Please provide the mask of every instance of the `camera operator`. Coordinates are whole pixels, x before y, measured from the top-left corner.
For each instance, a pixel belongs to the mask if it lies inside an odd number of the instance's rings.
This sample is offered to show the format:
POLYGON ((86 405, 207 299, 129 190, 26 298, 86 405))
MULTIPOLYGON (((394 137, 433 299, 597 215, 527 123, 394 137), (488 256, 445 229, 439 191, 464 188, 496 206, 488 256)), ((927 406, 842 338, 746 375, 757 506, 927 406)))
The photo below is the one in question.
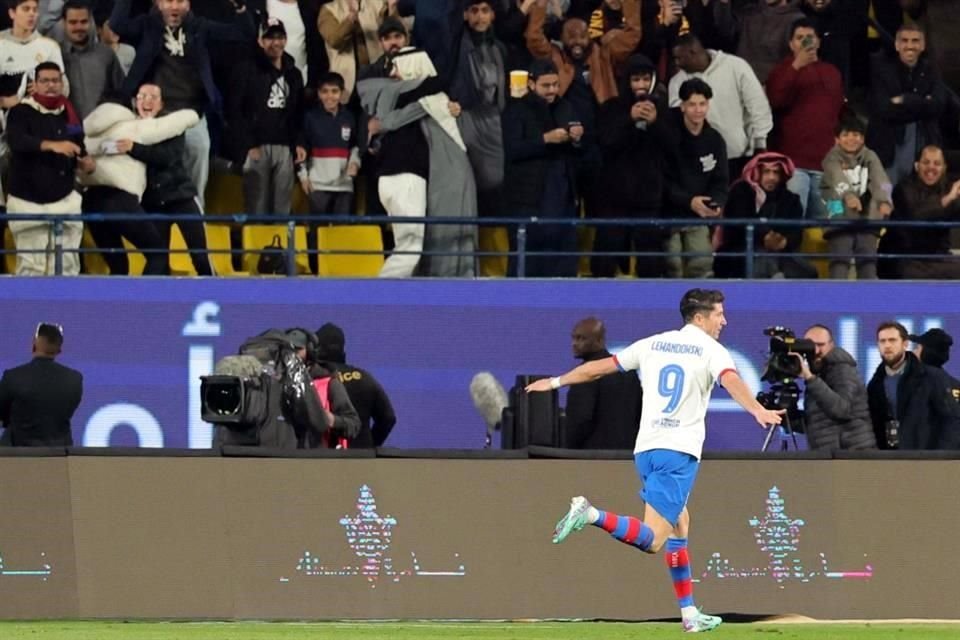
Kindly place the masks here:
POLYGON ((793 354, 800 364, 800 375, 805 382, 805 421, 808 443, 811 449, 875 449, 877 445, 870 420, 866 388, 857 369, 857 364, 853 357, 843 349, 836 346, 831 332, 826 326, 817 324, 810 327, 805 333, 804 338, 813 342, 816 349, 811 363, 799 354, 793 354))
MULTIPOLYGON (((303 329, 298 328, 287 331, 287 337, 297 349, 297 354, 305 364, 314 390, 314 397, 319 401, 322 414, 322 427, 315 413, 304 415, 305 420, 296 422, 299 448, 348 448, 350 440, 357 437, 360 430, 360 418, 350 399, 344 386, 330 370, 316 362, 316 341, 312 333, 303 329)), ((311 403, 304 403, 308 408, 311 403)))

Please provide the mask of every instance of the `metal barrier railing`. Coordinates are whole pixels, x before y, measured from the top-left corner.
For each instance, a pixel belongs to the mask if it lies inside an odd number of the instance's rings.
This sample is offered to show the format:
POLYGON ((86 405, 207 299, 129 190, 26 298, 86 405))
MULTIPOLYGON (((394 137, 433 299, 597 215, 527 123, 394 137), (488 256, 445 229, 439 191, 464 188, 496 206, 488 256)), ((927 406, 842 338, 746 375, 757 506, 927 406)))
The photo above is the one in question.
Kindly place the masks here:
MULTIPOLYGON (((751 219, 676 219, 593 218, 489 217, 480 218, 446 217, 360 216, 352 215, 322 216, 298 214, 287 216, 240 214, 153 214, 147 213, 111 214, 92 213, 76 214, 0 214, 0 223, 15 221, 40 221, 49 223, 53 240, 54 275, 63 275, 63 258, 65 253, 129 253, 126 248, 91 248, 65 249, 63 245, 64 222, 105 223, 126 221, 203 222, 208 224, 285 226, 287 239, 284 249, 288 276, 297 276, 296 259, 297 255, 381 255, 382 251, 362 250, 299 250, 296 245, 297 228, 309 225, 377 225, 402 223, 486 227, 507 227, 515 236, 515 251, 431 251, 388 252, 425 256, 516 257, 516 277, 526 277, 527 260, 531 257, 684 257, 720 256, 744 259, 744 274, 747 279, 754 277, 754 260, 763 257, 799 257, 811 259, 851 259, 857 256, 851 253, 797 252, 765 252, 755 247, 754 232, 758 226, 785 228, 844 228, 858 230, 904 227, 922 229, 943 229, 945 233, 954 228, 960 228, 960 221, 840 220, 818 219, 809 220, 751 219), (745 249, 739 252, 605 251, 530 251, 527 247, 528 227, 544 226, 600 227, 607 226, 648 228, 655 230, 701 226, 714 227, 743 227, 745 232, 745 249)), ((198 253, 235 255, 264 253, 265 249, 231 247, 227 249, 136 249, 138 253, 191 254, 198 253)), ((941 259, 949 256, 941 254, 876 254, 876 259, 941 259)), ((48 249, 21 250, 0 247, 0 258, 11 253, 49 253, 48 249)))

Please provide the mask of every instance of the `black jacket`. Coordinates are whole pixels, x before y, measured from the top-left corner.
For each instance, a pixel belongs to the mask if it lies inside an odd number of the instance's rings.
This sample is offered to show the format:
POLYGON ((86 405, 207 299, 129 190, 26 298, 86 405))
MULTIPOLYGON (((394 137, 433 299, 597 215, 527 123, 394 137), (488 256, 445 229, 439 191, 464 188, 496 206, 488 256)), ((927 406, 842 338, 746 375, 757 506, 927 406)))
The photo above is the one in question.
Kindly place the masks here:
MULTIPOLYGON (((605 376, 594 382, 571 386, 568 392, 561 441, 563 447, 575 449, 633 449, 641 415, 642 391, 637 373, 627 371, 605 376)), ((583 356, 584 363, 610 357, 610 353, 604 350, 583 356)))
POLYGON ((261 49, 245 64, 238 65, 230 92, 227 96, 225 114, 228 124, 228 135, 223 144, 231 150, 230 156, 236 161, 242 162, 251 148, 269 144, 289 146, 293 152, 303 115, 303 84, 302 77, 291 56, 283 53, 281 68, 277 69, 261 49), (276 106, 281 99, 284 106, 276 106))
POLYGON ((839 347, 834 347, 823 360, 814 377, 806 381, 804 408, 807 439, 811 449, 874 449, 877 445, 870 418, 866 389, 858 371, 856 362, 851 355, 839 347))
MULTIPOLYGON (((931 188, 923 183, 914 173, 894 187, 893 196, 894 209, 890 220, 931 221, 943 222, 960 218, 960 202, 955 202, 945 209, 941 200, 949 191, 951 185, 945 180, 931 188)), ((950 255, 951 246, 949 234, 942 228, 917 228, 893 227, 887 230, 882 242, 889 253, 950 255)))
MULTIPOLYGON (((326 446, 330 448, 335 448, 337 444, 335 438, 348 438, 348 447, 355 447, 354 442, 360 430, 360 420, 357 412, 344 386, 337 377, 332 375, 332 371, 321 365, 315 364, 310 367, 310 375, 313 380, 324 378, 330 378, 327 389, 327 396, 326 400, 329 406, 329 410, 335 418, 332 425, 327 424, 327 429, 319 430, 312 427, 298 433, 301 448, 320 448, 326 446), (325 443, 323 435, 330 429, 333 433, 328 435, 325 443)), ((323 404, 324 398, 319 400, 323 404)))
POLYGON ((722 206, 726 205, 728 193, 729 173, 726 144, 720 133, 705 122, 700 135, 695 136, 690 133, 683 122, 683 117, 679 109, 672 109, 665 119, 669 125, 660 130, 664 135, 663 144, 668 153, 665 165, 665 213, 667 217, 698 217, 689 207, 693 196, 707 196, 722 206))
MULTIPOLYGON (((323 40, 317 27, 319 14, 322 7, 329 0, 298 0, 298 6, 305 29, 305 41, 307 53, 307 86, 316 89, 320 78, 329 70, 329 62, 323 40)), ((247 0, 248 12, 252 12, 254 17, 254 24, 264 24, 267 14, 267 0, 247 0)))
POLYGON ((890 54, 876 60, 872 71, 870 99, 869 98, 870 118, 866 139, 866 146, 875 151, 885 166, 890 166, 894 160, 896 145, 904 141, 906 123, 917 122, 918 148, 932 144, 940 145, 942 139, 939 120, 948 102, 942 81, 926 57, 922 55, 916 66, 911 69, 902 63, 896 54, 890 54), (893 104, 890 99, 903 96, 903 104, 893 104))
MULTIPOLYGON (((767 194, 764 203, 758 211, 756 207, 756 193, 748 182, 741 181, 734 184, 731 188, 723 216, 730 219, 802 220, 803 210, 799 197, 787 189, 785 183, 773 192, 767 194)), ((723 230, 723 243, 720 256, 715 260, 715 270, 717 277, 728 278, 745 278, 745 259, 741 256, 724 256, 723 253, 743 253, 746 248, 746 231, 744 227, 736 226, 725 226, 723 230)), ((764 222, 755 226, 753 239, 755 251, 764 251, 763 238, 770 230, 782 235, 788 240, 782 253, 792 253, 799 250, 803 231, 801 227, 778 226, 764 222)))
MULTIPOLYGON (((133 17, 131 13, 131 0, 116 0, 109 22, 112 30, 126 43, 136 47, 136 57, 126 78, 123 88, 125 95, 133 96, 141 84, 148 79, 162 53, 164 45, 165 27, 159 11, 153 9, 147 14, 133 17)), ((256 35, 250 10, 233 15, 234 23, 224 23, 188 14, 182 24, 187 44, 185 55, 190 66, 198 71, 208 103, 217 106, 220 101, 213 77, 211 61, 211 45, 216 42, 254 42, 256 35)))
POLYGON ((197 190, 193 184, 184 164, 185 136, 181 135, 151 146, 134 143, 130 156, 146 164, 147 173, 147 186, 142 199, 144 209, 148 211, 153 206, 162 206, 168 203, 194 198, 197 194, 197 190))
POLYGON ((635 122, 630 118, 630 112, 635 102, 627 82, 627 87, 621 87, 620 95, 600 106, 597 121, 597 138, 603 158, 603 169, 600 173, 596 198, 600 217, 624 217, 628 215, 659 215, 663 201, 663 153, 656 131, 664 125, 663 120, 670 115, 662 92, 656 91, 650 97, 657 109, 657 120, 643 129, 638 129, 635 122))
POLYGON ((42 141, 70 141, 79 145, 83 150, 82 127, 72 131, 68 126, 66 112, 58 114, 42 113, 30 105, 21 103, 12 108, 9 112, 6 127, 8 142, 12 153, 8 184, 9 195, 34 203, 47 204, 61 200, 74 190, 76 159, 49 151, 40 151, 42 141))
POLYGON ((396 423, 396 415, 390 399, 381 385, 368 371, 351 365, 337 362, 322 362, 322 366, 335 372, 339 380, 345 387, 350 400, 359 415, 360 423, 360 433, 349 445, 355 448, 368 448, 382 446, 396 423))
POLYGON ((548 160, 560 159, 565 163, 571 183, 571 191, 575 193, 574 184, 576 151, 570 143, 560 144, 546 144, 542 136, 553 129, 566 127, 568 123, 577 120, 573 109, 566 100, 560 97, 551 105, 532 92, 519 100, 511 100, 502 117, 504 155, 506 163, 505 186, 504 190, 508 215, 513 215, 525 210, 538 210, 542 201, 548 160))
MULTIPOLYGON (((908 352, 906 367, 898 384, 896 418, 899 422, 900 449, 909 450, 960 449, 960 405, 953 400, 951 383, 943 370, 922 364, 912 353, 908 352)), ((888 449, 885 424, 890 417, 884 388, 885 366, 881 363, 867 386, 869 408, 874 431, 879 448, 888 449)))
POLYGON ((56 362, 51 358, 35 357, 30 363, 4 371, 0 384, 0 417, 5 429, 2 439, 2 444, 14 446, 72 446, 71 419, 82 398, 82 376, 79 372, 56 362))

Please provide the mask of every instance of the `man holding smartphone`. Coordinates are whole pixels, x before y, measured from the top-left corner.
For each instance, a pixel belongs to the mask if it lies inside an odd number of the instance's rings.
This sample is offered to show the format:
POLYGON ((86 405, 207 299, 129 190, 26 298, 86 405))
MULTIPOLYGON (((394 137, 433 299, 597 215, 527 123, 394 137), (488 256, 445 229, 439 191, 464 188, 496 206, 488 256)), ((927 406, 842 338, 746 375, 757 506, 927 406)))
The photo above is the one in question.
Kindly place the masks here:
MULTIPOLYGON (((726 144, 721 134, 707 122, 713 91, 707 83, 697 77, 683 82, 678 91, 680 102, 679 111, 672 112, 671 126, 666 135, 667 162, 665 171, 666 203, 664 210, 669 218, 710 219, 720 217, 727 199, 729 179, 726 144)), ((666 276, 676 278, 702 278, 713 276, 713 260, 709 226, 703 222, 692 226, 674 227, 669 230, 665 248, 670 253, 666 260, 666 276)))
POLYGON ((797 170, 786 186, 800 197, 806 218, 825 218, 826 214, 820 192, 823 159, 833 147, 835 133, 845 101, 842 78, 838 69, 831 64, 819 60, 820 39, 812 22, 805 18, 796 21, 792 27, 789 42, 791 53, 768 76, 766 91, 778 125, 770 148, 792 158, 797 170))

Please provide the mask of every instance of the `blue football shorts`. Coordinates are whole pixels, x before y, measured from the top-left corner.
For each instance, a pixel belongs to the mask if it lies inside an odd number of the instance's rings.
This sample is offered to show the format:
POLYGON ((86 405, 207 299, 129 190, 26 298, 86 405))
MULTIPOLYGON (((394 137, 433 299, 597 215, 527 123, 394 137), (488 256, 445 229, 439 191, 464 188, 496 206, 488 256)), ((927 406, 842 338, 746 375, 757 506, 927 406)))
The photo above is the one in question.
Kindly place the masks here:
POLYGON ((639 475, 643 483, 641 498, 655 509, 662 517, 675 526, 686 504, 693 487, 699 467, 699 460, 689 454, 677 451, 664 449, 655 449, 635 454, 635 464, 639 475))

